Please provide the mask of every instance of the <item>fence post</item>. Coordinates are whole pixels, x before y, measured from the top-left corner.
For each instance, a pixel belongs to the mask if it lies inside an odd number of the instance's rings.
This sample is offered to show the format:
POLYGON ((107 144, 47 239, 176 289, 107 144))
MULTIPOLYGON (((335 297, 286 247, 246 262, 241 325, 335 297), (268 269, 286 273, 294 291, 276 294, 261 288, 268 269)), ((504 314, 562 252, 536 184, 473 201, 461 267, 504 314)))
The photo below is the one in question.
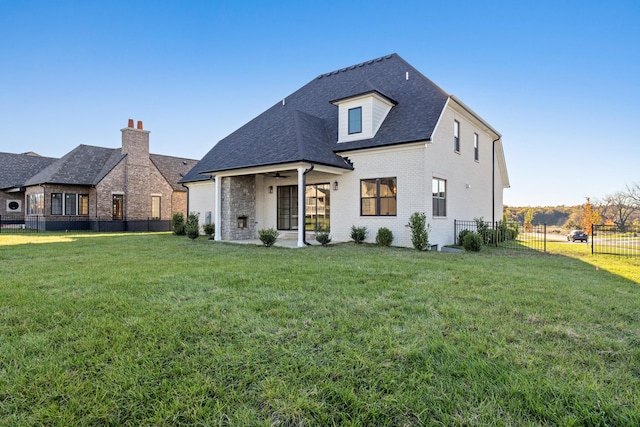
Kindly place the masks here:
POLYGON ((456 235, 457 229, 457 221, 458 220, 454 219, 454 244, 457 244, 457 233, 456 235))
POLYGON ((543 226, 544 234, 544 252, 546 253, 547 235, 547 227, 546 222, 543 226))
POLYGON ((595 224, 592 224, 591 227, 591 250, 593 256, 594 254, 594 240, 595 228, 595 224))

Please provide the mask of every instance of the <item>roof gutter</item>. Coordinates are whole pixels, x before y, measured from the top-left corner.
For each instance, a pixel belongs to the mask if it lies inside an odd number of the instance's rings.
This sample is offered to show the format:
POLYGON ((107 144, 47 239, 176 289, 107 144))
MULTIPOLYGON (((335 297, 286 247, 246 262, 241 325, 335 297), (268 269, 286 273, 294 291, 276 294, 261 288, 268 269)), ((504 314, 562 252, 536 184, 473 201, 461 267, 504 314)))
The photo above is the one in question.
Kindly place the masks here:
MULTIPOLYGON (((303 173, 303 189, 306 189, 306 175, 314 169, 314 163, 310 163, 310 168, 306 169, 303 173)), ((302 233, 303 239, 303 243, 308 246, 312 244, 306 241, 306 224, 303 222, 302 225, 303 228, 302 233)), ((299 219, 299 221, 303 221, 305 221, 306 215, 306 202, 305 204, 305 218, 299 219)), ((299 200, 298 203, 303 203, 305 202, 299 200)), ((300 223, 298 226, 300 227, 300 223)))

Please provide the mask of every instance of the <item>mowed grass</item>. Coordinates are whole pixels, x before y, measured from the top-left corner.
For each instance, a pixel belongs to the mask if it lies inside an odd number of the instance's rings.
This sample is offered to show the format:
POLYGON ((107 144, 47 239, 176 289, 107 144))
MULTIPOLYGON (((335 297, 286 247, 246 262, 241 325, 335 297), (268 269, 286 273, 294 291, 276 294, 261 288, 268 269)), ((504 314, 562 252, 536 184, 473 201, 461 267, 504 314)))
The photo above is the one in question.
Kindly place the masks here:
POLYGON ((162 234, 96 235, 44 235, 49 243, 35 244, 39 236, 0 237, 0 425, 20 426, 43 425, 262 425, 266 426, 333 425, 640 425, 640 292, 638 260, 589 256, 580 245, 551 247, 552 252, 575 251, 572 256, 490 250, 469 254, 449 254, 346 244, 295 249, 234 245, 162 234))

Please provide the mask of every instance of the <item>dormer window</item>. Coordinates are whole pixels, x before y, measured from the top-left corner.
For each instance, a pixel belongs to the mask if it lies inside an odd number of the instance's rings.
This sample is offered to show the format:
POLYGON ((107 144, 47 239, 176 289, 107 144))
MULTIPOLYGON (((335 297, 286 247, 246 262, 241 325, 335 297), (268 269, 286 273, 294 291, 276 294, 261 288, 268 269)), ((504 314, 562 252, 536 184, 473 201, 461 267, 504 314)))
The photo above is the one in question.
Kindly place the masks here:
POLYGON ((383 123, 388 113, 397 103, 376 90, 366 92, 332 101, 332 103, 338 107, 338 143, 348 142, 373 138, 383 123))
POLYGON ((362 131, 362 107, 355 107, 357 108, 352 108, 348 110, 348 133, 349 135, 363 132, 362 131))

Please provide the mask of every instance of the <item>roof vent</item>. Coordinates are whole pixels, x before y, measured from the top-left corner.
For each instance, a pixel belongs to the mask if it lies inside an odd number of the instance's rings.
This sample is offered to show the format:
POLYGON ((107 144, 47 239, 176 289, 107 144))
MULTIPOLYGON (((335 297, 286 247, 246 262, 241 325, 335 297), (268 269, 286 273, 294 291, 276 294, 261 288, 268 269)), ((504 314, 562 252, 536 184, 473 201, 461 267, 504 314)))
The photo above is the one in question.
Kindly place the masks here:
POLYGON ((406 80, 409 80, 409 73, 407 70, 406 75, 406 80))

